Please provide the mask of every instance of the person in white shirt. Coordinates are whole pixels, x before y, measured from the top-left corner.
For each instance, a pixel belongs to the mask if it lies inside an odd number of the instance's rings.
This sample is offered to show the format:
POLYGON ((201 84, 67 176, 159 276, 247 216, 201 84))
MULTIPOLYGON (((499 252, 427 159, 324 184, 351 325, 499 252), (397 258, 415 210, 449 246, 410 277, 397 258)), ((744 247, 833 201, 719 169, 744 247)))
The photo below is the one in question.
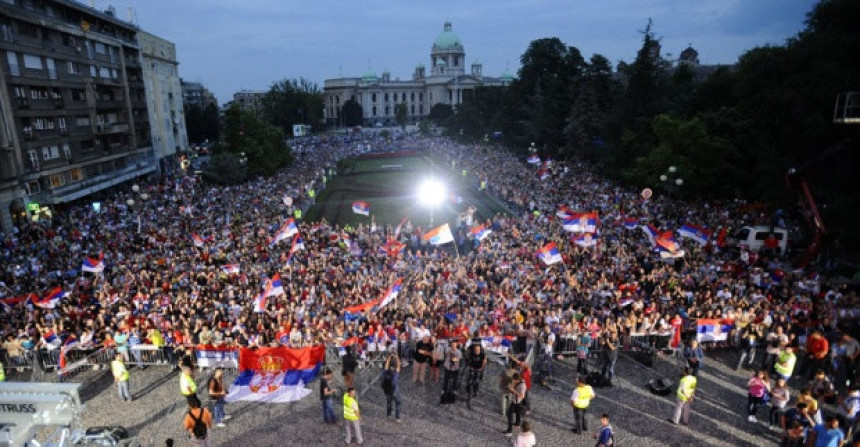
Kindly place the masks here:
POLYGON ((524 421, 521 426, 521 430, 522 430, 514 440, 512 445, 515 447, 534 447, 536 444, 536 439, 534 434, 531 429, 531 425, 529 421, 524 421))

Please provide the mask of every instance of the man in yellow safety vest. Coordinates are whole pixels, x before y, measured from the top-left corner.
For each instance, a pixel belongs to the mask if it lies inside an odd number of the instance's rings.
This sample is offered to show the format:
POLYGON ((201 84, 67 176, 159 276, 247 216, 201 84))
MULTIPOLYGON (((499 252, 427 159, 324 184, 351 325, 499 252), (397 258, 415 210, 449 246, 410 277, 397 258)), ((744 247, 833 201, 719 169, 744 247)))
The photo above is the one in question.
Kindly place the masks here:
POLYGON ((691 372, 690 367, 685 367, 677 391, 677 402, 674 415, 669 421, 677 425, 680 421, 686 426, 689 422, 689 417, 697 383, 697 379, 691 372), (683 413, 683 422, 681 420, 683 413))
POLYGON ((121 353, 117 353, 114 360, 111 363, 111 367, 112 373, 118 388, 119 397, 124 401, 132 401, 132 397, 129 390, 129 381, 130 375, 124 363, 124 358, 121 353))
POLYGON ((363 444, 363 440, 361 431, 360 422, 361 417, 357 401, 355 388, 349 387, 346 394, 343 395, 344 416, 346 432, 346 444, 350 444, 353 435, 359 445, 363 444))
POLYGON ((192 401, 192 397, 196 399, 197 386, 195 381, 193 377, 191 368, 187 366, 183 366, 181 370, 180 377, 180 392, 186 399, 190 404, 192 401))
POLYGON ((588 431, 585 415, 590 402, 595 396, 593 389, 590 385, 586 384, 584 377, 581 376, 577 378, 577 385, 570 398, 570 402, 574 412, 574 426, 571 430, 575 433, 580 434, 588 431))

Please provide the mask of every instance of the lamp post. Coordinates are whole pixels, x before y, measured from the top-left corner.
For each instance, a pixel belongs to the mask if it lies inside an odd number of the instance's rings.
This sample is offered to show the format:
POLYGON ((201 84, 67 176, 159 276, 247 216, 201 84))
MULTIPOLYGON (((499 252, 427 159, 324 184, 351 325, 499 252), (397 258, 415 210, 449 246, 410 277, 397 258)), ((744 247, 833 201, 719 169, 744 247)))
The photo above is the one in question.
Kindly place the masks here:
POLYGON ((668 192, 676 188, 680 188, 684 183, 684 179, 680 177, 677 167, 672 165, 668 167, 667 171, 659 176, 659 178, 664 187, 668 192))
POLYGON ((141 231, 142 223, 140 212, 141 205, 149 199, 149 195, 145 192, 141 192, 139 185, 133 184, 131 188, 134 195, 139 200, 135 201, 133 197, 131 197, 125 201, 130 210, 134 212, 137 217, 138 227, 138 235, 141 231))

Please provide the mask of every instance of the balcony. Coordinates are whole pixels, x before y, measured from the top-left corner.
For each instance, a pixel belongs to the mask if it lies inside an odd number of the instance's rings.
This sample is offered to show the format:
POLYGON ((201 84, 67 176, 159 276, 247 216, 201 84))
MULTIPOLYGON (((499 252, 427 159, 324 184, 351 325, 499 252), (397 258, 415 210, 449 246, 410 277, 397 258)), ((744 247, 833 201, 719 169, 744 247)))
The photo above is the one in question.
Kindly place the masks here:
POLYGON ((33 141, 37 139, 37 136, 33 129, 29 127, 27 127, 22 130, 22 134, 25 140, 29 141, 33 141))
POLYGON ((26 109, 30 107, 30 104, 29 99, 25 98, 16 98, 15 101, 16 106, 20 109, 26 109))
POLYGON ((96 134, 103 134, 124 133, 129 131, 129 125, 125 123, 115 123, 111 124, 100 124, 96 126, 96 134))
POLYGON ((54 108, 61 109, 65 107, 65 102, 63 98, 53 98, 53 104, 54 108))

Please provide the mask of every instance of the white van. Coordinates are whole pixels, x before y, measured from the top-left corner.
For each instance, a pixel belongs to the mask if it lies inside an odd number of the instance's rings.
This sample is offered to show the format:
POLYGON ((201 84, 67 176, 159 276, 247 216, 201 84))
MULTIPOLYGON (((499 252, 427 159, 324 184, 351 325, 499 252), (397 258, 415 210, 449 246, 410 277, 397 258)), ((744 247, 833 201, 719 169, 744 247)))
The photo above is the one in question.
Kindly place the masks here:
POLYGON ((753 252, 757 252, 763 247, 765 241, 772 232, 778 242, 779 255, 785 255, 788 244, 788 233, 785 228, 765 226, 745 226, 738 230, 732 235, 732 239, 736 246, 740 248, 745 248, 753 252))

